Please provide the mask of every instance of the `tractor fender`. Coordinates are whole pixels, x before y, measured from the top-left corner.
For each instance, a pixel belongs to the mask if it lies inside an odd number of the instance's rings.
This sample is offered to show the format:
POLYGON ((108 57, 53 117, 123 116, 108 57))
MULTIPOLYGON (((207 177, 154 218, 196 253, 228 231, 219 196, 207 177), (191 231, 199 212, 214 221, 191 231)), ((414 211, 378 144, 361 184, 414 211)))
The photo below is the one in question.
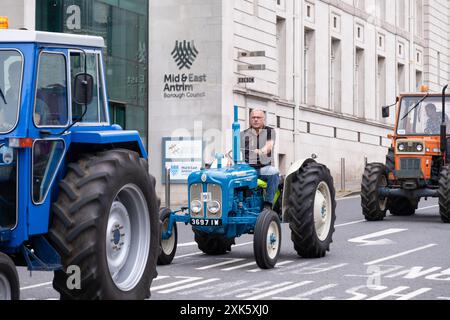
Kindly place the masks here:
POLYGON ((289 222, 289 218, 291 218, 287 216, 288 203, 291 192, 291 186, 294 175, 305 166, 310 163, 316 163, 315 159, 309 158, 305 158, 297 161, 292 165, 291 166, 287 172, 285 179, 283 191, 282 204, 282 221, 285 222, 289 222))

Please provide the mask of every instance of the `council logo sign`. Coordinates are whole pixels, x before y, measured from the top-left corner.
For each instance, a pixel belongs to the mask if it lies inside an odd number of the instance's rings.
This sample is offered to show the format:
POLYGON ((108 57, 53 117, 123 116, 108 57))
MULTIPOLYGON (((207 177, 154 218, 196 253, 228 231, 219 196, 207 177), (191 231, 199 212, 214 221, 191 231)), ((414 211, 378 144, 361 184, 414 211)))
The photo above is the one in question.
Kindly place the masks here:
POLYGON ((199 53, 195 46, 193 41, 189 42, 185 40, 183 41, 176 41, 174 49, 171 54, 180 71, 185 68, 190 69, 192 66, 199 53))

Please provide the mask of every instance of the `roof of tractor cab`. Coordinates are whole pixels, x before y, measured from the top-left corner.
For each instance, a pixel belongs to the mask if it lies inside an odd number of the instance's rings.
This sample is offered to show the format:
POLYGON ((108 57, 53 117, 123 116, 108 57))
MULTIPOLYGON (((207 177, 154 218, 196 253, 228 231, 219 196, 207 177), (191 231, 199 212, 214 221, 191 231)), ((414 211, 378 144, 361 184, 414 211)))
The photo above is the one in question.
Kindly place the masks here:
POLYGON ((105 43, 102 37, 83 35, 79 35, 62 33, 58 33, 24 30, 0 30, 0 43, 39 43, 59 45, 83 47, 92 47, 101 48, 105 47, 105 43))

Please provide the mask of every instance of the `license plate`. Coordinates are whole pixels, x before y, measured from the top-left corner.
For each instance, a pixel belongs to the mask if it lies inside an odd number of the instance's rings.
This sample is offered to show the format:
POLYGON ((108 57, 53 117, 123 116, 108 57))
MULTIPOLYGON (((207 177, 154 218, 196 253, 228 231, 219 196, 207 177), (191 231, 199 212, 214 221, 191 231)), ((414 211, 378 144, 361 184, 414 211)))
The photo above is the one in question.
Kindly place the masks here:
POLYGON ((202 193, 201 198, 202 196, 202 202, 207 202, 211 201, 212 195, 211 197, 211 192, 205 192, 207 193, 202 193))
POLYGON ((192 218, 190 222, 192 226, 221 226, 222 224, 222 220, 213 219, 215 220, 209 219, 198 219, 192 218))

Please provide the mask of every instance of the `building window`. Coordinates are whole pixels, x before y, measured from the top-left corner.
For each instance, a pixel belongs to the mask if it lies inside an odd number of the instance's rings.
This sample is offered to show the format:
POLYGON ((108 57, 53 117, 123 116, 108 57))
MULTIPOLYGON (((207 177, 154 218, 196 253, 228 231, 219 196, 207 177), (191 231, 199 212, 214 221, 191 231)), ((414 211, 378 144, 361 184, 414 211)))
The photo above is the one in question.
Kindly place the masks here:
POLYGON ((286 20, 278 17, 277 20, 277 37, 278 59, 278 79, 279 97, 285 99, 286 97, 287 77, 286 72, 286 20))
POLYGON ((405 92, 405 65, 403 64, 398 64, 397 67, 397 95, 398 95, 403 92, 405 92))
POLYGON ((305 17, 306 21, 313 22, 314 22, 315 18, 315 13, 314 4, 312 4, 307 2, 306 1, 304 9, 305 7, 304 13, 305 11, 305 17))
POLYGON ((356 24, 356 40, 358 40, 360 42, 364 42, 364 26, 363 26, 360 24, 356 24))
POLYGON ((336 14, 332 14, 332 30, 337 33, 340 33, 341 29, 341 21, 340 16, 336 14))
POLYGON ((405 56, 404 48, 404 44, 402 43, 398 43, 398 57, 403 59, 405 56))
POLYGON ((416 71, 416 89, 419 93, 421 87, 423 84, 423 75, 421 71, 417 70, 416 71))
POLYGON ((305 29, 304 38, 304 86, 303 94, 304 98, 304 103, 310 105, 314 105, 315 103, 316 74, 315 59, 316 56, 315 51, 315 35, 314 30, 309 29, 305 29))
POLYGON ((384 51, 385 49, 385 35, 381 34, 378 34, 378 49, 384 51))
MULTIPOLYGON (((375 110, 380 110, 378 107, 380 107, 386 105, 386 61, 385 57, 379 56, 378 55, 377 71, 377 109, 375 110)), ((378 121, 379 119, 380 121, 380 113, 378 112, 376 116, 378 121)))
POLYGON ((342 63, 341 48, 341 44, 340 40, 332 38, 331 42, 330 69, 330 105, 332 109, 336 112, 341 112, 341 94, 342 86, 341 73, 342 63))
POLYGON ((355 100, 354 103, 354 114, 361 118, 365 118, 365 108, 364 110, 365 104, 365 59, 364 50, 360 48, 356 48, 355 53, 355 77, 354 86, 355 84, 354 93, 355 100))

